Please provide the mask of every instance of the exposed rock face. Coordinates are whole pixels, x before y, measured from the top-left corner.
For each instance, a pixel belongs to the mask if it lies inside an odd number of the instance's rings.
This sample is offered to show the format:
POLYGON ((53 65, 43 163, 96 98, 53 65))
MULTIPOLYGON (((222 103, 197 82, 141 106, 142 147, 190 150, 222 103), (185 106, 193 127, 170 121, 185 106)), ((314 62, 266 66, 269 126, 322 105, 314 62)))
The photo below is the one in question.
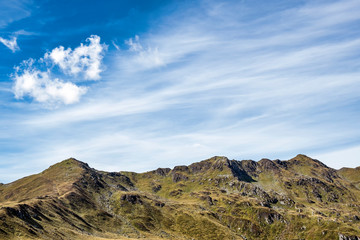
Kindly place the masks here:
POLYGON ((258 213, 258 217, 259 221, 266 222, 264 223, 271 224, 275 222, 275 221, 279 221, 284 222, 284 220, 283 216, 278 213, 274 211, 265 212, 267 211, 262 211, 258 213))
POLYGON ((128 193, 130 194, 123 194, 120 198, 120 200, 130 202, 128 203, 135 204, 141 204, 144 202, 141 200, 141 196, 137 194, 132 194, 128 193))
POLYGON ((152 186, 152 191, 155 193, 161 190, 162 186, 159 184, 154 184, 153 188, 152 186))
POLYGON ((360 240, 360 238, 357 236, 347 236, 340 233, 339 234, 339 240, 360 240))
POLYGON ((92 169, 86 164, 72 158, 52 166, 43 172, 14 182, 10 184, 0 185, 0 239, 15 239, 19 234, 27 239, 82 239, 90 237, 117 238, 129 238, 202 239, 206 240, 217 239, 337 239, 348 240, 359 239, 360 233, 360 187, 360 168, 335 170, 330 168, 318 161, 303 155, 299 155, 287 161, 263 159, 257 162, 250 160, 236 161, 220 156, 212 158, 186 166, 177 166, 173 168, 161 168, 141 174, 128 172, 105 172, 92 169))
POLYGON ((212 162, 210 161, 201 161, 203 162, 194 163, 189 166, 189 170, 190 169, 192 173, 196 173, 203 172, 210 169, 212 166, 212 162))
POLYGON ((157 168, 159 169, 155 170, 155 173, 159 175, 160 176, 165 176, 172 170, 169 168, 157 168))
POLYGON ((182 166, 176 166, 174 167, 173 172, 189 172, 189 167, 184 165, 182 166))
POLYGON ((232 160, 234 161, 230 161, 229 166, 233 175, 240 181, 249 182, 254 182, 254 179, 250 176, 256 176, 256 162, 252 161, 244 161, 240 162, 236 161, 232 160))
POLYGON ((174 174, 173 172, 172 179, 174 183, 176 183, 180 181, 184 181, 188 180, 188 177, 187 176, 177 172, 175 172, 174 174))

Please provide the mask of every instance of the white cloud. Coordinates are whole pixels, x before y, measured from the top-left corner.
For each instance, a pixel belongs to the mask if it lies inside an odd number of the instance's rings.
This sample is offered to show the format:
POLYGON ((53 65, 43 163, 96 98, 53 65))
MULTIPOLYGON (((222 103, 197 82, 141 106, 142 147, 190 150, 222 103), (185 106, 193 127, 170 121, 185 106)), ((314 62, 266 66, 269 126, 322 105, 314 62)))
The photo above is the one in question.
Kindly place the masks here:
POLYGON ((62 45, 54 49, 50 53, 46 53, 44 57, 45 60, 49 60, 60 67, 61 70, 66 74, 76 76, 81 73, 85 79, 91 80, 95 80, 100 79, 100 74, 103 70, 101 67, 101 62, 103 58, 103 54, 107 47, 105 44, 100 44, 100 36, 93 35, 86 39, 87 45, 82 44, 78 47, 73 50, 70 48, 65 49, 62 45))
POLYGON ((73 50, 70 48, 65 49, 63 46, 58 47, 47 53, 38 61, 31 59, 23 62, 20 66, 16 67, 16 71, 13 75, 14 82, 13 90, 16 98, 21 99, 25 96, 29 96, 38 102, 50 105, 59 103, 70 104, 78 102, 81 96, 87 92, 87 87, 79 86, 70 81, 64 81, 54 76, 54 66, 59 66, 63 73, 71 77, 80 75, 84 78, 81 80, 98 80, 102 71, 102 61, 104 52, 107 46, 100 43, 100 36, 93 35, 87 39, 88 45, 81 45, 73 50), (44 71, 39 69, 45 68, 44 71))
POLYGON ((7 47, 13 52, 14 52, 20 49, 17 43, 17 39, 16 37, 12 37, 12 38, 8 40, 1 37, 0 38, 0 42, 4 44, 7 47))
POLYGON ((146 48, 141 45, 139 35, 134 35, 136 36, 125 41, 125 42, 129 47, 129 51, 134 53, 133 58, 130 58, 127 60, 130 65, 136 65, 141 67, 146 70, 147 69, 158 67, 165 65, 164 57, 157 47, 154 48, 150 47, 146 47, 146 48))
POLYGON ((27 95, 31 97, 36 101, 50 104, 60 102, 67 104, 71 104, 79 101, 81 95, 85 94, 87 90, 85 87, 80 87, 70 82, 64 82, 57 78, 52 79, 49 71, 45 72, 42 72, 36 69, 29 68, 23 71, 20 75, 16 73, 14 76, 15 81, 14 88, 15 98, 20 99, 27 95))

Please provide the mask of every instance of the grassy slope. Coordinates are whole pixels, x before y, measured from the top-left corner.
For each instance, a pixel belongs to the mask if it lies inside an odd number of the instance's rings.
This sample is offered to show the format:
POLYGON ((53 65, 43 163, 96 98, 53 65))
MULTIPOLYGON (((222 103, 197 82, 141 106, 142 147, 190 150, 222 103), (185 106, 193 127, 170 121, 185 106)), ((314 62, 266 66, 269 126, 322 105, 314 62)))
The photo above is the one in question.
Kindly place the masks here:
POLYGON ((139 174, 130 172, 112 173, 101 172, 90 169, 87 165, 72 159, 67 160, 53 166, 43 172, 0 187, 0 200, 2 208, 0 210, 0 238, 9 239, 13 236, 26 238, 65 239, 127 239, 140 238, 153 239, 244 239, 337 239, 339 233, 349 236, 359 235, 360 221, 356 220, 355 214, 360 212, 359 190, 352 185, 356 180, 356 174, 349 170, 336 171, 327 167, 320 162, 301 155, 287 161, 272 161, 265 159, 258 162, 248 161, 231 161, 224 157, 216 157, 188 166, 176 167, 172 170, 158 170, 139 174))
POLYGON ((0 202, 20 202, 29 199, 37 198, 47 196, 60 196, 67 192, 71 189, 73 183, 79 178, 81 174, 84 170, 81 166, 82 163, 79 162, 74 159, 68 159, 52 166, 46 170, 41 173, 25 177, 9 184, 5 184, 0 186, 0 202))
POLYGON ((339 175, 343 177, 345 179, 350 182, 359 189, 360 189, 360 167, 356 167, 358 168, 342 168, 339 170, 338 171, 339 175))

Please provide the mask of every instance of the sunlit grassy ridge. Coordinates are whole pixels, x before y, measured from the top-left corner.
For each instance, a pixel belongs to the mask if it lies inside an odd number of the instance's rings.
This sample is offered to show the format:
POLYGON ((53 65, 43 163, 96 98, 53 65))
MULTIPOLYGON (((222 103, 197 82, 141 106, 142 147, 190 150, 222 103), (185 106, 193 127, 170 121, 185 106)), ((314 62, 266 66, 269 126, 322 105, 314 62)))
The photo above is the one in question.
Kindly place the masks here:
POLYGON ((263 159, 258 162, 249 160, 243 161, 230 160, 225 157, 215 157, 186 166, 178 166, 173 169, 163 168, 144 173, 122 172, 102 172, 91 168, 86 164, 74 159, 69 159, 54 165, 40 174, 33 175, 5 185, 0 186, 0 238, 5 239, 130 239, 135 238, 158 239, 318 239, 336 239, 340 236, 348 237, 360 235, 360 197, 358 168, 334 170, 319 162, 304 155, 299 155, 287 161, 263 159))

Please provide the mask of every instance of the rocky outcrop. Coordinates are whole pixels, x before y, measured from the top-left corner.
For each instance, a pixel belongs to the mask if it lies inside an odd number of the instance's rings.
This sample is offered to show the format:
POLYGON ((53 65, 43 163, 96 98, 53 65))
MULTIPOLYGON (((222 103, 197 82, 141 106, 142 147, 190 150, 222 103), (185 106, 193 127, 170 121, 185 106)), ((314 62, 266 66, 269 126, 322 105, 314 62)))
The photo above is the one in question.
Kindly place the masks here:
POLYGON ((165 176, 172 170, 169 168, 159 168, 155 170, 155 173, 160 176, 165 176))
POLYGON ((354 235, 350 236, 349 236, 339 233, 339 240, 360 240, 360 237, 354 235))
POLYGON ((187 176, 181 173, 176 172, 172 174, 172 180, 175 184, 176 183, 180 181, 185 181, 189 179, 187 176))
POLYGON ((120 198, 121 201, 125 201, 130 203, 133 204, 142 204, 143 202, 140 195, 138 194, 130 193, 126 193, 128 194, 123 194, 120 198))

